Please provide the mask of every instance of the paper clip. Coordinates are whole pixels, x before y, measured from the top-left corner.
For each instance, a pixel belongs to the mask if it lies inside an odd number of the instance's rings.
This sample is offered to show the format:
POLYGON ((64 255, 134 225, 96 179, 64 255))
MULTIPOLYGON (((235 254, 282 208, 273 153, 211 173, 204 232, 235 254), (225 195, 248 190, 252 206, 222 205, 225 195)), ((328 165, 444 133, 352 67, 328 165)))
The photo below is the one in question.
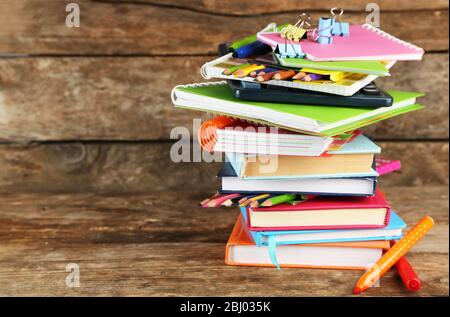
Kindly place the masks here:
POLYGON ((333 17, 333 24, 332 35, 345 36, 349 36, 349 23, 345 22, 342 22, 342 16, 344 12, 343 8, 335 7, 330 10, 330 11, 333 17), (336 18, 335 10, 340 10, 339 15, 339 22, 336 22, 335 16, 336 18))
POLYGON ((300 16, 300 19, 293 25, 289 25, 281 30, 280 35, 281 37, 286 38, 290 40, 295 42, 299 42, 301 38, 303 38, 305 34, 308 31, 302 27, 306 24, 307 28, 311 26, 311 22, 310 24, 311 19, 309 15, 303 12, 300 16))

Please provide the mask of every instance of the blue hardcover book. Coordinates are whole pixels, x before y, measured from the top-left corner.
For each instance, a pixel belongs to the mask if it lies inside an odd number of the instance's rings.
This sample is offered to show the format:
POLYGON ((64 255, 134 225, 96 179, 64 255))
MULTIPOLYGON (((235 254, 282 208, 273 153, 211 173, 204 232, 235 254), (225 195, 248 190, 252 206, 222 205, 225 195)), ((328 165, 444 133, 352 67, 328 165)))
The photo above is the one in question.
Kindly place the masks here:
POLYGON ((239 178, 246 179, 297 179, 320 178, 338 178, 361 177, 377 177, 378 174, 372 165, 375 154, 379 154, 382 150, 377 145, 366 136, 361 134, 338 150, 327 152, 331 155, 313 157, 309 156, 273 155, 260 155, 226 152, 226 159, 232 166, 239 178))
MULTIPOLYGON (((249 231, 253 239, 258 246, 269 245, 271 242, 276 245, 295 244, 333 243, 338 242, 372 241, 383 240, 399 240, 402 236, 402 229, 406 227, 406 224, 395 212, 391 210, 390 220, 388 225, 384 228, 370 229, 333 230, 308 230, 286 231, 249 231)), ((245 207, 240 207, 241 213, 245 221, 247 222, 247 215, 245 207)))
POLYGON ((261 193, 282 194, 286 193, 331 196, 373 196, 375 192, 377 181, 377 177, 318 178, 294 179, 243 179, 239 178, 229 162, 225 162, 221 170, 218 175, 221 179, 221 184, 219 190, 222 193, 239 193, 246 194, 261 193))

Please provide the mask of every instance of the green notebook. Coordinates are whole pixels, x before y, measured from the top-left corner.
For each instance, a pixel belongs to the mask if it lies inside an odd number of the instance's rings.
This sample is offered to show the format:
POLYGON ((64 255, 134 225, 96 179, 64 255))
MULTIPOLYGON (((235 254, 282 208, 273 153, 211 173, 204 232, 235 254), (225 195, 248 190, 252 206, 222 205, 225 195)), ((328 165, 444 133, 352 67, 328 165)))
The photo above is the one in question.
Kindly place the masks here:
POLYGON ((381 61, 329 61, 323 62, 311 61, 306 59, 296 58, 283 58, 276 54, 275 55, 277 59, 280 64, 285 67, 298 68, 309 68, 323 70, 331 70, 348 72, 381 76, 389 76, 389 70, 386 66, 386 64, 381 61))
POLYGON ((417 92, 388 91, 395 101, 391 107, 384 107, 375 109, 371 108, 323 106, 242 101, 233 97, 226 83, 222 81, 181 86, 175 87, 172 92, 172 100, 176 107, 197 110, 239 118, 267 125, 276 126, 294 131, 323 136, 334 136, 395 116, 423 108, 421 104, 415 104, 416 98, 425 95, 417 92))

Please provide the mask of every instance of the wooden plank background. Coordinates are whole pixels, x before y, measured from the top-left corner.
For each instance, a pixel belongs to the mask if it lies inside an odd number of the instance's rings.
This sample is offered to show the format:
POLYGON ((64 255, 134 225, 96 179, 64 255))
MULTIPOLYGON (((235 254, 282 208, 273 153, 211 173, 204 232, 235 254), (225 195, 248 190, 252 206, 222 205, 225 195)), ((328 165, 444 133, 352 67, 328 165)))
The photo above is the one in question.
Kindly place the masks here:
MULTIPOLYGON (((210 213, 200 213, 194 202, 213 191, 218 163, 172 163, 169 158, 170 132, 174 127, 184 126, 192 130, 192 118, 207 118, 203 113, 174 109, 170 101, 170 91, 175 85, 203 81, 199 73, 200 66, 215 56, 218 44, 256 32, 270 22, 295 22, 300 6, 314 18, 325 15, 336 2, 329 0, 280 1, 222 0, 77 0, 0 0, 0 192, 3 198, 0 204, 0 237, 4 243, 0 250, 0 281, 3 286, 0 295, 21 294, 82 294, 151 295, 259 295, 248 290, 278 279, 276 271, 261 269, 262 278, 251 270, 226 268, 222 263, 223 247, 234 219, 226 209, 213 214, 224 222, 218 229, 210 213), (48 272, 54 270, 71 255, 92 268, 99 267, 106 257, 115 257, 114 267, 120 272, 101 281, 91 272, 87 288, 71 293, 63 285, 53 285, 48 272), (70 2, 79 3, 81 11, 81 28, 67 28, 65 6, 70 2), (157 277, 163 271, 184 287, 177 290, 175 285, 164 285, 157 277), (180 216, 173 208, 193 214, 192 223, 180 225, 175 219, 180 216), (124 282, 130 279, 148 279, 159 286, 146 292, 146 283, 124 282), (233 290, 229 280, 247 278, 248 286, 233 290), (207 287, 200 289, 181 274, 205 280, 207 287), (16 273, 18 257, 28 266, 16 273), (117 290, 106 285, 116 279, 120 280, 117 290), (212 280, 216 280, 224 289, 214 291, 212 280), (139 272, 133 275, 126 265, 134 265, 139 272), (179 197, 180 201, 175 207, 171 203, 172 197, 179 197), (136 202, 148 201, 146 206, 133 207, 136 202), (153 271, 146 261, 159 263, 153 271), (79 214, 74 200, 84 206, 79 214), (35 267, 36 260, 42 260, 43 267, 35 267), (155 256, 141 258, 142 251, 155 256), (35 280, 26 279, 37 270, 35 280), (182 265, 194 265, 190 270, 183 269, 182 265), (156 229, 141 226, 156 224, 156 229), (209 251, 212 259, 203 259, 209 251), (123 247, 129 251, 121 257, 123 247), (169 265, 166 272, 159 266, 169 265), (185 193, 186 188, 196 193, 185 193)), ((448 204, 449 106, 448 1, 438 0, 425 1, 377 1, 381 10, 381 29, 424 48, 426 53, 422 62, 399 62, 392 70, 392 76, 376 80, 384 89, 418 90, 428 94, 420 100, 426 109, 373 125, 363 130, 382 146, 384 158, 402 159, 403 171, 382 178, 381 182, 392 201, 406 212, 408 221, 415 221, 426 207, 440 222, 432 239, 413 255, 413 261, 429 274, 426 295, 448 295, 448 275, 441 276, 448 267, 448 204), (420 199, 424 189, 426 199, 420 199)), ((345 20, 364 23, 366 1, 345 0, 345 20)), ((343 281, 353 274, 335 272, 331 279, 336 282, 334 295, 346 294, 343 281)), ((386 291, 398 296, 399 282, 393 277, 386 282, 395 287, 374 294, 387 295, 386 291)), ((329 273, 302 274, 311 283, 315 283, 329 273)), ((290 295, 309 295, 297 290, 303 283, 292 282, 290 295)), ((296 270, 289 270, 281 279, 295 281, 296 270)))

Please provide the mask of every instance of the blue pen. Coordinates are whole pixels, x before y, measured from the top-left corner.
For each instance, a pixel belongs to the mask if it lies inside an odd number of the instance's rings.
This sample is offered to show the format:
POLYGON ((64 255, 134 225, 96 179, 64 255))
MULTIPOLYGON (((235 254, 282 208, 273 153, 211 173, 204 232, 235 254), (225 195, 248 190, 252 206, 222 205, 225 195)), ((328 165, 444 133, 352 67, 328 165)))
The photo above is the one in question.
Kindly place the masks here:
POLYGON ((246 58, 250 56, 262 55, 268 53, 272 51, 272 49, 270 46, 258 41, 245 45, 235 50, 233 54, 233 57, 240 58, 246 58))

